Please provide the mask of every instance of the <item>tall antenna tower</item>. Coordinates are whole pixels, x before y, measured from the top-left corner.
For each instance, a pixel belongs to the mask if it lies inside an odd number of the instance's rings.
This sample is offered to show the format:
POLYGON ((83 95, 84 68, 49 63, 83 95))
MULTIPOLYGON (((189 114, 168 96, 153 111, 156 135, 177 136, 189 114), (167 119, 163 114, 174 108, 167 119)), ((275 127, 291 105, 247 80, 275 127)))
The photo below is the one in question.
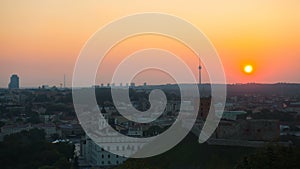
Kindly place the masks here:
POLYGON ((201 70, 202 68, 200 64, 198 68, 199 68, 199 83, 201 86, 201 70))
POLYGON ((197 64, 199 64, 198 68, 199 70, 198 75, 199 73, 199 85, 201 85, 201 69, 202 69, 200 57, 199 58, 199 63, 197 64))
POLYGON ((198 71, 199 77, 199 91, 202 95, 204 92, 204 86, 202 84, 202 73, 201 75, 202 71, 202 69, 201 60, 199 56, 199 60, 198 64, 199 64, 198 68, 199 72, 198 71))
POLYGON ((64 73, 64 88, 66 88, 66 75, 64 73))

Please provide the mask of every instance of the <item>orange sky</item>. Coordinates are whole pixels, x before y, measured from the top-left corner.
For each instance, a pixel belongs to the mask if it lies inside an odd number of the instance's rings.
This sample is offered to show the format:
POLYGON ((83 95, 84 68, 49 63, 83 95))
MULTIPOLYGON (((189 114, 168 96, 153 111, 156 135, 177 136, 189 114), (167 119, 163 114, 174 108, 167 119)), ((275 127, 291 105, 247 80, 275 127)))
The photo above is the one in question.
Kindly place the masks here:
MULTIPOLYGON (((172 14, 189 21, 203 31, 215 46, 223 63, 228 83, 249 82, 267 83, 284 82, 300 82, 300 65, 300 0, 252 0, 202 1, 198 0, 190 1, 181 1, 177 0, 167 1, 156 0, 148 1, 128 1, 106 0, 101 1, 93 0, 89 1, 69 0, 62 1, 56 0, 28 0, 24 1, 14 0, 0 0, 0 87, 7 87, 10 75, 14 73, 20 74, 21 86, 38 86, 43 84, 58 85, 63 81, 63 74, 67 75, 67 85, 71 84, 71 78, 76 59, 86 40, 98 29, 111 21, 127 15, 142 12, 160 12, 172 14), (244 64, 253 64, 255 71, 250 75, 246 75, 241 71, 244 64)), ((145 40, 152 39, 146 36, 145 40)))

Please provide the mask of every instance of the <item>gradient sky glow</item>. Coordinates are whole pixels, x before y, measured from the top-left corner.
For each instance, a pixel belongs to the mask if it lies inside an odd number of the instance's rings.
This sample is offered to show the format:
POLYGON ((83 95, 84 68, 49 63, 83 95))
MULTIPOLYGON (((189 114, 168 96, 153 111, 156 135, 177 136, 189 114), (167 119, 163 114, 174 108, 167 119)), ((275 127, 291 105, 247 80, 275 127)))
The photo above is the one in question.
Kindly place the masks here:
MULTIPOLYGON (((127 15, 143 12, 161 12, 171 14, 187 20, 203 31, 215 46, 223 63, 228 83, 241 83, 254 82, 261 83, 294 82, 300 83, 300 10, 300 0, 248 0, 242 1, 236 0, 218 1, 214 0, 210 1, 189 0, 185 1, 174 0, 170 1, 153 0, 149 1, 128 1, 106 0, 101 1, 93 0, 88 1, 70 0, 61 1, 57 0, 28 0, 24 1, 12 0, 0 0, 0 87, 7 87, 10 75, 14 73, 19 74, 22 87, 37 86, 44 84, 54 85, 58 86, 63 80, 63 75, 66 74, 68 87, 70 86, 73 69, 80 50, 91 35, 104 25, 114 20, 127 15), (245 64, 253 64, 254 72, 250 75, 245 75, 242 70, 245 64)), ((186 53, 183 47, 179 47, 176 52, 186 55, 186 61, 194 64, 193 57, 186 53)), ((147 47, 156 44, 157 37, 146 36, 143 41, 147 40, 147 47)), ((126 51, 120 50, 116 55, 125 55, 126 51)), ((132 43, 130 49, 136 49, 132 43)), ((156 82, 154 76, 152 82, 156 82)), ((204 78, 205 83, 209 80, 204 78)))

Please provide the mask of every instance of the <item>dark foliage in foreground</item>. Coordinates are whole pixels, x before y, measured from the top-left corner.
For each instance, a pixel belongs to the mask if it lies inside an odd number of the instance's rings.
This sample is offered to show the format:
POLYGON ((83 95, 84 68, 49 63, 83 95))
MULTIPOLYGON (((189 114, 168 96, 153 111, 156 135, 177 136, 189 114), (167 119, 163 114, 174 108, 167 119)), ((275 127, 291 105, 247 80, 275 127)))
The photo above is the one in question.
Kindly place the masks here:
POLYGON ((73 146, 67 143, 62 143, 54 144, 50 143, 45 140, 45 134, 43 130, 33 129, 29 131, 23 131, 19 133, 11 135, 5 137, 3 142, 0 142, 0 159, 1 169, 71 169, 71 163, 69 160, 73 158, 73 146))
POLYGON ((240 161, 236 167, 236 169, 289 169, 296 169, 300 168, 300 149, 295 147, 284 147, 276 145, 270 145, 268 146, 263 148, 250 155, 246 156, 240 161))
POLYGON ((256 148, 211 145, 205 144, 199 144, 196 137, 190 133, 183 141, 171 150, 158 156, 141 159, 130 159, 120 166, 116 167, 116 169, 234 169, 284 169, 300 169, 300 151, 299 147, 284 147, 276 145, 270 145, 266 147, 256 149, 256 148))
POLYGON ((160 155, 153 157, 141 159, 129 159, 123 164, 115 168, 118 169, 232 169, 237 163, 240 158, 246 154, 251 154, 255 149, 243 147, 223 146, 211 145, 205 144, 199 144, 196 136, 189 134, 183 141, 172 149, 160 155))

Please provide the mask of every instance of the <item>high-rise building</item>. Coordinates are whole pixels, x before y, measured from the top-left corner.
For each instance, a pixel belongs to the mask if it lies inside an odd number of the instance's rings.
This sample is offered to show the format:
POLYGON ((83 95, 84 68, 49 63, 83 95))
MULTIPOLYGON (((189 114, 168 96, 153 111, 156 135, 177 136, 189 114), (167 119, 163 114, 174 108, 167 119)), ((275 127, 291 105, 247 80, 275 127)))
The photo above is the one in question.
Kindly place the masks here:
POLYGON ((18 75, 14 74, 10 77, 10 82, 8 86, 9 89, 18 89, 19 87, 19 79, 18 75))

